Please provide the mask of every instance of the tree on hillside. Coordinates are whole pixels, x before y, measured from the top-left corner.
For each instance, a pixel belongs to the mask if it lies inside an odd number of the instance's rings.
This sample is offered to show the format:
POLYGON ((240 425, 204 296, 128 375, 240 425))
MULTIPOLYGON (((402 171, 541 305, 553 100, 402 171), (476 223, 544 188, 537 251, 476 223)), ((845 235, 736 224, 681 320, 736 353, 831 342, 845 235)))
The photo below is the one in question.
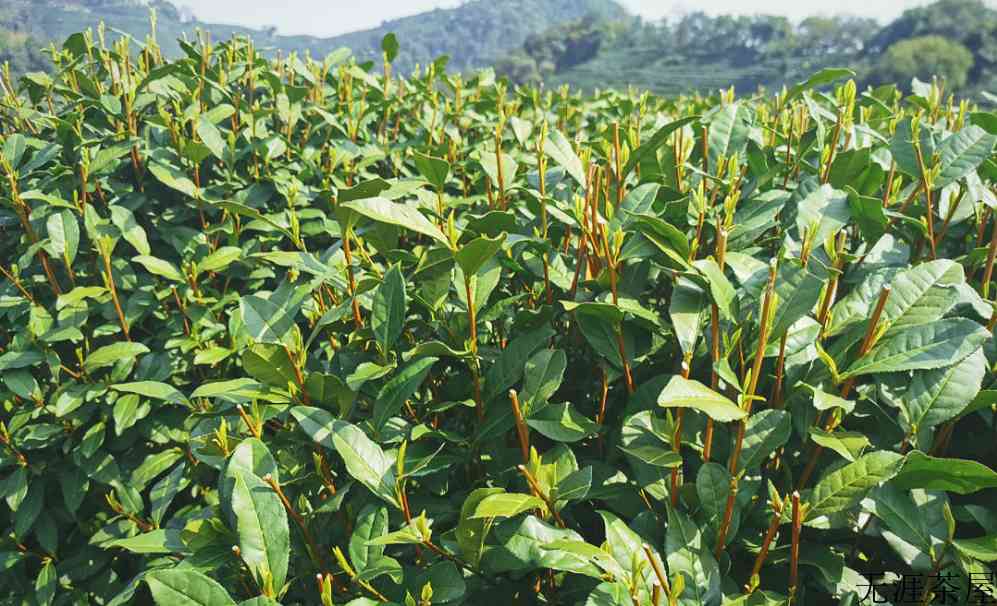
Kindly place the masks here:
POLYGON ((590 15, 581 19, 549 29, 542 33, 529 35, 521 50, 511 53, 497 62, 496 72, 519 84, 538 81, 546 77, 587 61, 596 56, 604 41, 613 34, 614 30, 595 15, 590 15))
POLYGON ((555 72, 589 60, 598 52, 605 32, 604 25, 593 16, 589 16, 580 20, 552 28, 543 33, 529 36, 524 45, 525 52, 534 59, 542 72, 555 72))
POLYGON ((929 5, 905 11, 901 16, 881 30, 870 42, 869 49, 871 53, 881 53, 901 40, 933 35, 957 42, 972 53, 974 63, 968 75, 969 81, 975 83, 985 83, 997 76, 997 12, 980 0, 940 0, 929 5))
POLYGON ((42 46, 41 42, 22 33, 0 29, 0 65, 8 62, 14 75, 32 71, 42 71, 49 68, 49 60, 38 49, 42 46))
POLYGON ((903 84, 909 84, 914 77, 927 82, 934 76, 944 79, 950 89, 959 89, 966 85, 974 62, 973 54, 963 45, 936 35, 931 35, 912 38, 900 41, 888 48, 876 67, 874 76, 883 81, 893 81, 903 84))
POLYGON ((538 84, 542 79, 536 61, 530 56, 521 50, 506 56, 496 63, 495 68, 496 73, 506 77, 512 82, 518 84, 538 84))
POLYGON ((866 44, 878 30, 879 26, 875 20, 862 17, 840 16, 827 17, 823 16, 805 18, 796 29, 797 47, 803 55, 816 57, 830 55, 854 55, 863 51, 866 44))

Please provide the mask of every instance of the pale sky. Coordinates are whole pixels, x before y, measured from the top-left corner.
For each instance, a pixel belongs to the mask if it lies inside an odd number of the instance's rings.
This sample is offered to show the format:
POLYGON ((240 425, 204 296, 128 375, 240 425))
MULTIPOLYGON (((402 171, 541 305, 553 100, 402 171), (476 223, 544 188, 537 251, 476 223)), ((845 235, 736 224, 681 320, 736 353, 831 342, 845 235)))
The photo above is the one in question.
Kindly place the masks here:
MULTIPOLYGON (((195 15, 202 21, 259 27, 273 25, 283 34, 306 34, 326 36, 375 27, 386 20, 418 13, 438 7, 450 7, 460 4, 458 0, 259 0, 173 0, 174 4, 191 8, 195 15)), ((802 0, 620 0, 630 11, 647 19, 657 19, 699 10, 712 14, 776 14, 798 19, 811 15, 844 14, 862 15, 885 21, 896 17, 905 9, 929 3, 929 0, 835 0, 833 11, 826 8, 827 3, 802 0)), ((996 5, 997 0, 987 0, 996 5)))

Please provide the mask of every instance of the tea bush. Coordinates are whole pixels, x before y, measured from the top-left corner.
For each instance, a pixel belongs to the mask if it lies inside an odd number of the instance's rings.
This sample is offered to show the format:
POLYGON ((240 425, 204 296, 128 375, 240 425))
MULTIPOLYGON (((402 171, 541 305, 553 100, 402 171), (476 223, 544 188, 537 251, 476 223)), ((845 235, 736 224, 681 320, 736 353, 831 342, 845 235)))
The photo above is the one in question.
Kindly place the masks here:
POLYGON ((889 86, 859 93, 848 70, 828 70, 777 94, 669 98, 610 91, 589 96, 508 86, 486 71, 469 77, 446 73, 443 59, 404 79, 391 73, 398 41, 385 37, 383 74, 340 53, 323 60, 263 57, 248 41, 182 43, 185 57, 166 62, 152 37, 140 46, 79 33, 56 51, 54 73, 3 79, 0 300, 0 496, 0 594, 5 604, 450 604, 721 605, 916 603, 982 593, 997 551, 993 324, 997 116, 946 96, 940 84, 918 84, 910 97, 889 86))

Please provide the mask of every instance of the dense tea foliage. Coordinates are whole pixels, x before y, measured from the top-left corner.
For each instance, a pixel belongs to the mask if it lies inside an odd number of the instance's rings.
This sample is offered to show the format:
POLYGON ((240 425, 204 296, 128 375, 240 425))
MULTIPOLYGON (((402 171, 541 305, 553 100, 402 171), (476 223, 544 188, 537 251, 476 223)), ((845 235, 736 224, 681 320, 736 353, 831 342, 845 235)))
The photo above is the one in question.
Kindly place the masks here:
POLYGON ((981 597, 997 548, 993 307, 997 117, 946 97, 939 85, 918 84, 906 99, 892 87, 859 93, 846 70, 827 70, 794 88, 764 97, 667 98, 610 92, 582 98, 564 90, 510 89, 491 75, 449 76, 442 60, 405 79, 391 74, 398 43, 386 37, 383 75, 340 54, 319 63, 294 56, 270 61, 245 42, 183 44, 186 58, 166 63, 152 40, 138 50, 76 34, 58 51, 56 72, 3 80, 0 341, 0 497, 0 593, 8 604, 458 604, 715 605, 929 603, 940 596, 981 597))

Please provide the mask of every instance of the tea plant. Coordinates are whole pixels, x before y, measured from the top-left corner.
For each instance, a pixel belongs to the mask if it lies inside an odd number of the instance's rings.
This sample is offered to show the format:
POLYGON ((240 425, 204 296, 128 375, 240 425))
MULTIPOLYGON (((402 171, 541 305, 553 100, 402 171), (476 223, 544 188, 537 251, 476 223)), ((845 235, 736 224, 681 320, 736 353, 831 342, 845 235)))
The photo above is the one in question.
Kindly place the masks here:
POLYGON ((946 96, 940 83, 922 84, 906 99, 892 86, 859 92, 847 70, 829 70, 775 95, 664 98, 610 91, 591 96, 508 86, 486 71, 470 77, 447 73, 442 59, 403 79, 391 70, 399 43, 385 38, 383 72, 339 53, 323 60, 263 57, 249 41, 183 43, 184 58, 166 62, 154 40, 107 43, 102 32, 74 35, 54 54, 55 74, 3 79, 0 346, 2 380, 0 592, 10 604, 494 604, 676 605, 922 603, 980 586, 997 554, 993 344, 997 116, 946 96), (922 576, 917 589, 882 573, 922 576))

